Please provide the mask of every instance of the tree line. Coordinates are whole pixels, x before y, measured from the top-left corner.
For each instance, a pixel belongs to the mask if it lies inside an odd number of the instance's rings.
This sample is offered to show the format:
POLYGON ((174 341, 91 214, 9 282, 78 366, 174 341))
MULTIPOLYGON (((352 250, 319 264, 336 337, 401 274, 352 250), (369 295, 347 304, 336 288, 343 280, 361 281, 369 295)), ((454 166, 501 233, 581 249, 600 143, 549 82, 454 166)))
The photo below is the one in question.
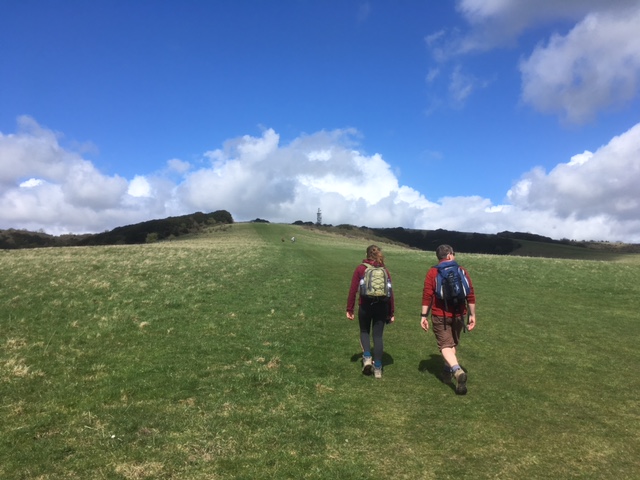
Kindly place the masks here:
POLYGON ((220 210, 210 213, 197 212, 192 214, 142 222, 137 224, 118 227, 112 230, 96 234, 68 234, 56 236, 40 232, 34 232, 14 229, 0 230, 0 249, 11 249, 76 246, 118 245, 150 243, 155 241, 170 240, 184 235, 198 233, 213 226, 222 224, 227 225, 233 224, 234 220, 229 212, 224 210, 220 210))

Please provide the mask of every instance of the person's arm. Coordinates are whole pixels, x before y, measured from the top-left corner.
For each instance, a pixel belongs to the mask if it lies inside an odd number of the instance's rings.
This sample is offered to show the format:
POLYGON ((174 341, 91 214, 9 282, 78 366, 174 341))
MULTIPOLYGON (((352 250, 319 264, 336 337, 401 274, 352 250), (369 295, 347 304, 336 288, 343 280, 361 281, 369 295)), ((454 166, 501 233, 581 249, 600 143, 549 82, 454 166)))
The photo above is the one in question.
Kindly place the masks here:
POLYGON ((429 329, 428 313, 429 309, 432 304, 434 297, 434 286, 431 273, 433 269, 431 269, 426 273, 423 289, 421 316, 420 325, 423 330, 428 331, 429 329))
MULTIPOLYGON (((391 294, 388 303, 388 311, 389 323, 394 323, 395 321, 395 301, 394 290, 392 286, 391 290, 391 294)), ((386 269, 388 278, 390 283, 393 285, 390 272, 386 269)))
POLYGON ((469 292, 467 296, 468 312, 469 313, 468 320, 468 331, 472 330, 476 325, 476 300, 475 293, 472 281, 467 271, 463 269, 470 287, 469 292))
POLYGON ((346 316, 349 320, 354 320, 355 316, 354 314, 355 306, 356 296, 359 286, 361 274, 360 273, 361 269, 359 265, 354 271, 351 281, 350 288, 347 301, 346 316))
POLYGON ((476 325, 476 304, 474 303, 470 303, 468 304, 469 312, 469 316, 468 327, 467 327, 469 331, 474 329, 476 325))
POLYGON ((425 308, 423 308, 423 312, 421 314, 421 321, 420 323, 421 327, 424 331, 428 331, 429 329, 429 324, 428 317, 425 310, 428 310, 425 308))

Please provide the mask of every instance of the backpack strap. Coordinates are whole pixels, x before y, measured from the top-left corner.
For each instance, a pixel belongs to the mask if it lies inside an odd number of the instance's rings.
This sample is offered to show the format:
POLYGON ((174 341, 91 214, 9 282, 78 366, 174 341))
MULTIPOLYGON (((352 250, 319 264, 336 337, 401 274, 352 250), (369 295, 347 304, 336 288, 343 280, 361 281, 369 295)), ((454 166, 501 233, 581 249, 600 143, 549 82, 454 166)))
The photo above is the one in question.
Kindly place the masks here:
MULTIPOLYGON (((431 303, 432 304, 434 303, 435 297, 438 293, 437 290, 443 288, 443 284, 442 281, 443 277, 442 273, 445 268, 451 263, 449 262, 442 262, 433 266, 437 269, 436 286, 436 291, 434 292, 434 296, 431 303)), ((444 306, 443 327, 446 331, 446 311, 448 311, 448 304, 446 298, 443 298, 444 306)), ((430 304, 429 311, 431 308, 430 304)))
MULTIPOLYGON (((463 332, 468 332, 469 314, 468 302, 465 294, 465 296, 462 305, 458 304, 457 307, 459 309, 459 313, 456 312, 456 306, 454 306, 453 317, 454 322, 459 317, 463 324, 463 332), (465 322, 464 316, 461 312, 465 311, 464 310, 466 306, 467 317, 465 322)), ((461 267, 457 265, 458 271, 460 276, 464 278, 465 274, 461 267)), ((445 324, 445 330, 446 328, 446 322, 445 324)))
POLYGON ((427 310, 426 315, 427 319, 428 318, 433 305, 435 298, 435 294, 432 298, 427 310))

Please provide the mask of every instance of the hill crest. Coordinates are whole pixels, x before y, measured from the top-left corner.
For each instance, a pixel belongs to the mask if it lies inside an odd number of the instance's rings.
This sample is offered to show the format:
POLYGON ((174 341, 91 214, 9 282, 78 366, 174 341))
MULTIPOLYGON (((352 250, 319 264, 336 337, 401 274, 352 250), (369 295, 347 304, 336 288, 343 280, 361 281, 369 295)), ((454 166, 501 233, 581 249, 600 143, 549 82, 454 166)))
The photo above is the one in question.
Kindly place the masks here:
MULTIPOLYGON (((455 245, 456 249, 469 253, 508 255, 581 257, 575 254, 576 249, 617 254, 640 253, 640 245, 591 241, 557 240, 537 234, 505 231, 496 234, 450 231, 442 229, 430 230, 407 229, 402 227, 388 228, 371 228, 364 226, 359 227, 351 225, 319 225, 309 222, 295 221, 293 225, 315 228, 349 236, 376 237, 422 250, 433 251, 439 245, 445 243, 455 245), (557 247, 552 249, 546 248, 538 248, 542 245, 557 247), (550 249, 555 253, 549 254, 550 249)), ((44 233, 12 229, 0 230, 0 249, 16 249, 54 247, 141 244, 174 239, 186 235, 200 234, 214 226, 229 226, 235 223, 230 213, 224 209, 209 213, 197 212, 187 215, 151 220, 135 224, 118 227, 112 230, 96 234, 69 234, 57 236, 44 233)), ((270 223, 266 220, 257 219, 251 222, 270 223)))

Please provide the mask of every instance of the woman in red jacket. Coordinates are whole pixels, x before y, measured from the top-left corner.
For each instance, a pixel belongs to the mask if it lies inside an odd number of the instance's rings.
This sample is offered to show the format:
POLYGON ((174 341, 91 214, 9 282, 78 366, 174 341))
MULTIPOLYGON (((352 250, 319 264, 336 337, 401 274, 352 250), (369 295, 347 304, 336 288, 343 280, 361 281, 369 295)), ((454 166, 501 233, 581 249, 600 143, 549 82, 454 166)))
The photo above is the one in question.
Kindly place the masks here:
POLYGON ((363 353, 363 374, 368 375, 374 374, 375 378, 382 378, 383 334, 385 324, 394 322, 394 298, 393 291, 390 287, 391 277, 384 263, 384 257, 380 248, 375 245, 370 245, 366 252, 367 257, 355 270, 352 277, 347 304, 346 315, 349 320, 354 320, 354 313, 356 293, 358 293, 368 265, 375 267, 383 267, 386 272, 389 283, 389 296, 380 298, 366 297, 360 291, 359 300, 358 316, 360 331, 360 342, 363 353), (373 331, 374 352, 372 357, 371 350, 371 331, 373 331))

